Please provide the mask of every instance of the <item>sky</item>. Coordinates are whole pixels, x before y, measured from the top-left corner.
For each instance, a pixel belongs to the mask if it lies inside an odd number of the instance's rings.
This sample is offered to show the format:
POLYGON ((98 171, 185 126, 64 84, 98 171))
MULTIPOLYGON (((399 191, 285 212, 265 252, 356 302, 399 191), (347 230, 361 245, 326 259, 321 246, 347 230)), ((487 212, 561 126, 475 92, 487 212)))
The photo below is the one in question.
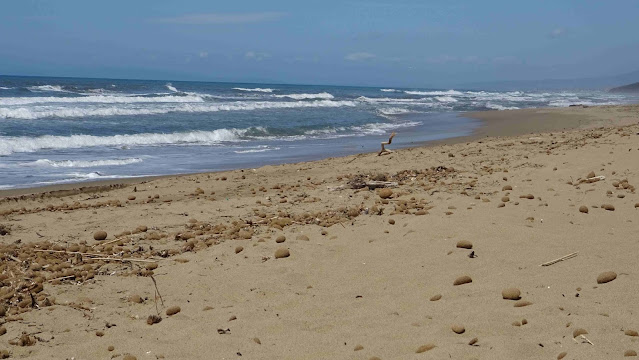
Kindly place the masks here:
POLYGON ((88 1, 84 0, 0 0, 0 74, 85 77, 311 84, 432 87, 443 87, 469 82, 606 76, 639 70, 639 1, 561 1, 497 1, 327 0, 289 1, 131 0, 88 1))

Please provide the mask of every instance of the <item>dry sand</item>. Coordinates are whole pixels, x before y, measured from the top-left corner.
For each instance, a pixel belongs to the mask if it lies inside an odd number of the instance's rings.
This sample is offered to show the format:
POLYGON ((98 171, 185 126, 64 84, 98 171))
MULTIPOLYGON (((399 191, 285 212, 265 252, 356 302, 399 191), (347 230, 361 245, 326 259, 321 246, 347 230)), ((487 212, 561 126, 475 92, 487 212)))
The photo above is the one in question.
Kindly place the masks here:
POLYGON ((639 106, 606 106, 593 108, 543 109, 471 114, 487 122, 474 136, 445 144, 400 150, 385 156, 366 154, 311 162, 214 173, 131 181, 115 186, 92 183, 93 188, 39 193, 33 189, 0 193, 0 241, 0 297, 7 314, 0 313, 0 356, 5 349, 13 358, 84 359, 168 359, 555 359, 566 351, 565 359, 616 359, 639 349, 639 265, 639 197, 634 190, 639 183, 639 106), (390 194, 356 186, 372 179, 399 182, 390 194), (106 240, 93 240, 98 230, 107 232, 106 240), (546 267, 539 265, 578 252, 546 267))

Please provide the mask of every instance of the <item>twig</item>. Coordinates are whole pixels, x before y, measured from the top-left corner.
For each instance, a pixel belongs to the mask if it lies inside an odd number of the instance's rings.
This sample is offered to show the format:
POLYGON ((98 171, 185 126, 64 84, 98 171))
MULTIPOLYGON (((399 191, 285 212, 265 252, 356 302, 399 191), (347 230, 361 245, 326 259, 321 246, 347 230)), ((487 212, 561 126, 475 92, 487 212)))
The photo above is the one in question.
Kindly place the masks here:
POLYGON ((111 260, 125 262, 141 262, 154 263, 159 261, 157 260, 137 259, 133 258, 122 258, 104 257, 101 257, 97 258, 91 258, 89 259, 96 260, 111 260))
POLYGON ((549 266, 554 264, 568 259, 573 258, 577 256, 578 252, 574 252, 574 253, 569 254, 554 260, 552 260, 548 262, 540 264, 539 266, 549 266))
MULTIPOLYGON (((581 338, 586 341, 585 342, 589 343, 589 344, 594 346, 594 343, 593 343, 587 338, 583 335, 582 335, 577 336, 581 338)), ((574 339, 573 337, 573 341, 578 342, 575 337, 574 339)), ((583 341, 582 342, 583 344, 583 341)))
POLYGON ((156 307, 156 311, 158 314, 159 315, 160 313, 157 306, 157 297, 159 297, 161 301, 162 306, 164 306, 164 303, 161 295, 157 286, 157 283, 155 279, 151 274, 150 276, 154 284, 155 290, 155 294, 154 298, 156 307))
POLYGON ((75 276, 76 275, 72 275, 68 276, 65 276, 52 279, 48 280, 48 282, 52 282, 58 280, 62 280, 70 278, 74 278, 75 276))
POLYGON ((102 245, 107 245, 121 240, 120 238, 116 238, 116 239, 106 242, 102 243, 97 243, 91 246, 91 248, 94 248, 95 246, 102 245))
POLYGON ((34 252, 47 252, 56 253, 75 254, 79 254, 83 256, 86 256, 93 260, 109 260, 120 261, 143 262, 156 262, 160 259, 153 259, 149 260, 145 259, 123 258, 119 258, 107 257, 103 254, 91 253, 85 253, 68 251, 50 250, 40 250, 38 249, 34 252))

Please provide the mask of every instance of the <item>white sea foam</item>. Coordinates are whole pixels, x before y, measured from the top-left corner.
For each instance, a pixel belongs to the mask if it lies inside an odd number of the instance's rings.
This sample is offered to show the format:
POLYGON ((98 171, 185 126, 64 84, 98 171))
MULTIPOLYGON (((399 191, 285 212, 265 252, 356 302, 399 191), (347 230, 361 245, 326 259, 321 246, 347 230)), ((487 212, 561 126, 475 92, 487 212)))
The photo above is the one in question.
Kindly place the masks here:
POLYGON ((307 108, 340 107, 348 106, 352 107, 357 105, 354 101, 348 101, 317 100, 306 102, 302 101, 288 102, 241 102, 209 104, 185 103, 181 104, 146 107, 60 107, 49 106, 8 108, 0 108, 0 118, 27 119, 37 119, 51 117, 60 117, 65 118, 99 116, 134 115, 150 115, 185 112, 186 113, 201 113, 225 111, 248 111, 268 109, 307 108))
POLYGON ((104 136, 82 135, 60 136, 22 137, 0 137, 0 155, 9 155, 13 153, 28 152, 35 152, 47 149, 51 150, 84 148, 100 146, 113 147, 145 146, 190 144, 213 145, 223 142, 229 142, 240 141, 249 129, 219 129, 212 131, 199 131, 163 134, 159 133, 150 133, 104 136))
POLYGON ((278 150, 281 148, 277 147, 260 146, 256 148, 244 150, 238 150, 234 151, 234 153, 239 154, 254 153, 258 153, 270 151, 278 150))
POLYGON ((386 134, 390 130, 400 128, 417 126, 422 123, 412 121, 411 122, 395 123, 372 123, 359 126, 352 127, 352 129, 363 134, 368 135, 373 135, 386 134))
POLYGON ((18 105, 56 103, 103 103, 107 104, 112 103, 179 103, 204 102, 202 97, 193 95, 181 96, 170 95, 168 96, 156 96, 152 97, 142 96, 122 96, 100 95, 92 95, 94 96, 71 97, 12 97, 0 98, 0 105, 7 105, 5 106, 18 105))
POLYGON ((309 94, 306 93, 296 94, 274 95, 275 97, 280 98, 289 98, 297 100, 312 99, 332 99, 335 97, 331 94, 326 92, 321 92, 323 93, 309 94))
POLYGON ((250 92, 258 92, 271 93, 275 90, 274 89, 268 88, 243 88, 235 87, 237 88, 233 88, 233 90, 243 91, 250 92))
POLYGON ((389 108, 382 108, 377 111, 380 113, 386 115, 398 115, 413 112, 413 111, 403 108, 391 107, 389 108))
POLYGON ((405 91, 406 94, 412 95, 433 96, 457 95, 462 95, 463 93, 459 91, 453 90, 450 90, 446 91, 405 91))
POLYGON ((44 91, 51 92, 69 92, 65 90, 60 86, 58 85, 41 85, 39 86, 33 86, 26 88, 29 90, 33 92, 46 92, 44 91))
POLYGON ((490 109, 501 110, 515 110, 520 108, 512 106, 511 107, 498 104, 490 103, 492 102, 487 102, 485 106, 490 109))
POLYGON ((178 92, 178 91, 174 86, 173 87, 171 83, 167 83, 165 86, 167 89, 173 92, 178 92))
POLYGON ((393 89, 380 89, 380 91, 385 92, 401 92, 401 90, 393 89))
POLYGON ((40 159, 32 162, 20 164, 21 166, 36 167, 73 168, 84 168, 106 166, 120 166, 138 163, 142 162, 143 160, 139 158, 126 158, 124 159, 116 159, 94 160, 65 160, 57 161, 46 159, 40 159))
POLYGON ((439 102, 448 103, 453 102, 457 102, 458 100, 450 96, 438 96, 434 98, 439 102))
POLYGON ((6 87, 0 86, 0 89, 3 90, 9 90, 14 88, 8 87, 6 87))

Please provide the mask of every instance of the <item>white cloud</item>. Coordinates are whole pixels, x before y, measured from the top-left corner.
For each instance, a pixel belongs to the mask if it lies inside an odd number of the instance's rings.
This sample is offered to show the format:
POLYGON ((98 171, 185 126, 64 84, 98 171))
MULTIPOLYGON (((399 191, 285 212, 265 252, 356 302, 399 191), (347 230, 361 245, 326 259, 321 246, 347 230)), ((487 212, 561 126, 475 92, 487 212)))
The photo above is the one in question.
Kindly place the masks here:
POLYGON ((372 59, 376 57, 376 55, 370 53, 364 52, 358 52, 354 53, 346 54, 345 59, 351 61, 363 61, 372 59))
POLYGON ((207 58, 209 54, 207 53, 209 52, 203 51, 199 53, 199 57, 202 58, 207 58))
POLYGON ((153 22, 161 23, 178 24, 200 25, 205 24, 238 24, 253 23, 278 20, 286 16, 288 14, 281 12, 259 12, 257 13, 218 13, 192 14, 166 18, 160 18, 152 19, 153 22))
POLYGON ((456 56, 444 55, 439 55, 441 56, 430 57, 426 59, 427 64, 428 63, 435 64, 442 64, 456 62, 459 60, 456 56))
POLYGON ((548 35, 552 38, 557 38, 564 35, 566 31, 562 28, 557 28, 553 30, 552 30, 550 34, 548 35))
POLYGON ((272 56, 268 53, 251 51, 249 51, 245 53, 245 58, 248 59, 257 61, 261 61, 265 59, 269 58, 272 56))

